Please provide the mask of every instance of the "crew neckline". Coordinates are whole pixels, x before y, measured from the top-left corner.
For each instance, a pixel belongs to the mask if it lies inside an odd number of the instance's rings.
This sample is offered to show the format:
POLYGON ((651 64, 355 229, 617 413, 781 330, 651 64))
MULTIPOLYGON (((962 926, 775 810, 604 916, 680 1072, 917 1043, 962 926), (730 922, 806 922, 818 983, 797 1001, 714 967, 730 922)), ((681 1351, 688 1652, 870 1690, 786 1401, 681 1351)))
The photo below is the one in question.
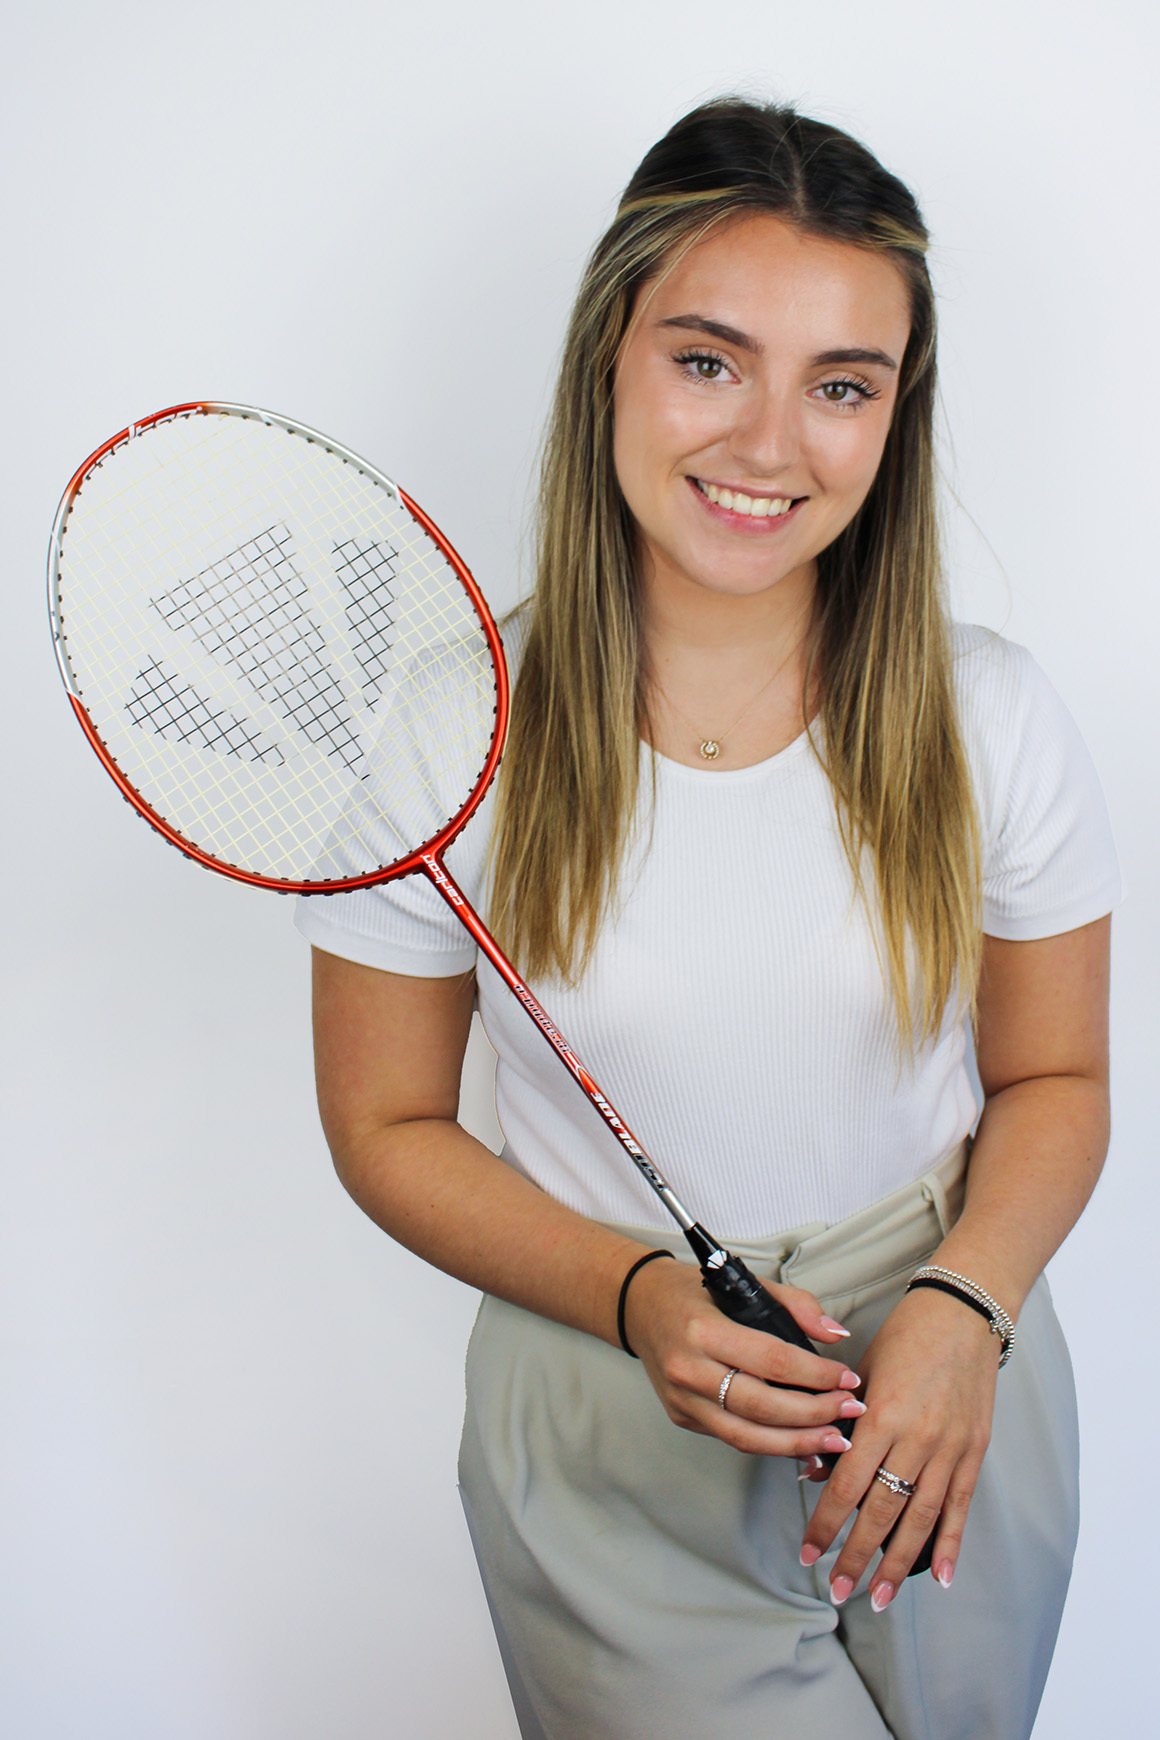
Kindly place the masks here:
POLYGON ((686 777, 694 781, 718 785, 740 783, 771 771, 799 755, 810 743, 809 727, 805 727, 796 738, 772 756, 741 768, 718 770, 711 767, 700 768, 677 761, 652 748, 644 739, 640 739, 642 751, 653 756, 657 764, 678 777, 686 777))

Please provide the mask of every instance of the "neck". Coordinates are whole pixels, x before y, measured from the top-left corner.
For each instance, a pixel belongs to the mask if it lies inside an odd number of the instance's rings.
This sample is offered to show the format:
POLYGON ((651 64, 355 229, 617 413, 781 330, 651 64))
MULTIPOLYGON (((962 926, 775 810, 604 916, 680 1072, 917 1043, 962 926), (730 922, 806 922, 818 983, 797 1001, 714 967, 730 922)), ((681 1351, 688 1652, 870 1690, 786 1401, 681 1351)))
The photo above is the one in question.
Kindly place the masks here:
POLYGON ((735 661, 739 654, 757 664, 786 653, 793 642, 802 638, 812 617, 816 591, 816 566, 812 563, 759 592, 748 594, 717 592, 677 574, 662 575, 652 566, 642 574, 642 622, 646 654, 651 669, 659 669, 673 659, 696 655, 704 667, 735 661))
POLYGON ((653 747, 669 757, 693 766, 740 767, 768 758, 799 735, 813 709, 812 699, 803 710, 803 693, 815 597, 815 572, 811 569, 789 576, 758 594, 717 593, 682 578, 680 585, 642 575, 644 644, 648 693, 645 732, 653 747))

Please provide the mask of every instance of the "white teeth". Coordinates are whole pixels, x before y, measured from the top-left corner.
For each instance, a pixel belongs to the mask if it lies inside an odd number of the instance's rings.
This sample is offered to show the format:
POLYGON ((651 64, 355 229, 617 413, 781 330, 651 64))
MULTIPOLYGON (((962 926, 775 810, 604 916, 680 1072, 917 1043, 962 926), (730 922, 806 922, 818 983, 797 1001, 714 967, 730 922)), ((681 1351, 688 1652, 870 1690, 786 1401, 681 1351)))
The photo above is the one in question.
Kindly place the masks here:
POLYGON ((777 517, 786 513, 793 505, 793 498, 754 498, 742 492, 737 492, 708 483, 701 483, 701 488, 710 501, 736 513, 754 517, 777 517))

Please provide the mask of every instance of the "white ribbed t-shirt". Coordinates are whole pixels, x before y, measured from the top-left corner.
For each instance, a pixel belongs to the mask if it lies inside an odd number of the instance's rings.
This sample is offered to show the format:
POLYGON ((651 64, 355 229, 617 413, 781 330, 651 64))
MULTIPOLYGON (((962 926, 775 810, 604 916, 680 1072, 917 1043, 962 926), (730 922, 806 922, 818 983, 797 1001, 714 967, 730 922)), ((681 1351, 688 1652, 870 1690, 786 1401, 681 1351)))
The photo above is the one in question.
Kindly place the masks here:
MULTIPOLYGON (((894 1017, 865 906, 855 898, 826 774, 804 733, 777 756, 741 771, 695 769, 655 756, 655 791, 623 870, 619 902, 579 986, 532 985, 571 1046, 693 1213, 725 1240, 760 1237, 805 1224, 840 1220, 912 1181, 967 1133, 978 1111, 965 1066, 966 1028, 950 1010, 937 1037, 900 1065, 894 1017)), ((1027 650, 980 628, 955 630, 955 667, 961 717, 980 807, 984 844, 984 932, 1021 941, 1061 933, 1108 913, 1121 898, 1117 863, 1099 780, 1072 719, 1027 650)), ((596 1219, 660 1228, 668 1217, 488 962, 478 961, 479 1008, 498 1061, 495 1100, 510 1159, 555 1198, 596 1219)), ((335 955, 402 974, 445 977, 477 966, 475 945, 424 877, 298 904, 295 923, 313 944, 335 955)), ((485 911, 484 862, 491 810, 487 801, 448 854, 448 865, 474 903, 485 911)), ((653 789, 646 760, 641 794, 653 789)))

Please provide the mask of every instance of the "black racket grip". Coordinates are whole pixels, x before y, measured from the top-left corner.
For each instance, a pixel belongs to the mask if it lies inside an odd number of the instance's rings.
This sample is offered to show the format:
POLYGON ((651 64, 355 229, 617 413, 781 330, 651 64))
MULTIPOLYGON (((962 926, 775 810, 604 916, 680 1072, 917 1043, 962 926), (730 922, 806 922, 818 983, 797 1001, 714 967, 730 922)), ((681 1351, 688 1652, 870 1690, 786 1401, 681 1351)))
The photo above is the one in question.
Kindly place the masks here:
MULTIPOLYGON (((709 1262, 702 1266, 703 1285, 723 1313, 742 1325, 768 1333, 806 1351, 816 1352, 814 1345, 786 1308, 777 1301, 741 1260, 726 1252, 723 1260, 709 1262)), ((912 1576, 929 1571, 932 1561, 936 1526, 920 1551, 908 1574, 912 1576)), ((823 1454, 822 1459, 831 1472, 843 1453, 823 1454)), ((837 1427, 851 1438, 853 1423, 844 1421, 837 1427)), ((782 1388, 805 1392, 808 1386, 775 1385, 782 1388)), ((890 1543, 893 1531, 883 1541, 884 1547, 890 1543)))

